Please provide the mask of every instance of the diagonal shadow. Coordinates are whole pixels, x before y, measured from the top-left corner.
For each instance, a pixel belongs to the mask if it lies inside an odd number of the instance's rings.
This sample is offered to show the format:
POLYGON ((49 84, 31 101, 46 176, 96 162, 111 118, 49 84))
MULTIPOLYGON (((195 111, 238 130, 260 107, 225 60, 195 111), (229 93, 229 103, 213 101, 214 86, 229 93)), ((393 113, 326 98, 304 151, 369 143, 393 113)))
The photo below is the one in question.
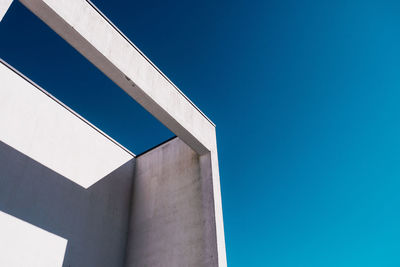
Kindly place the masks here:
POLYGON ((127 238, 132 187, 135 159, 129 161, 87 189, 82 187, 0 141, 0 210, 68 240, 63 266, 70 267, 77 267, 81 266, 90 267, 113 267, 123 266, 124 257, 127 238))

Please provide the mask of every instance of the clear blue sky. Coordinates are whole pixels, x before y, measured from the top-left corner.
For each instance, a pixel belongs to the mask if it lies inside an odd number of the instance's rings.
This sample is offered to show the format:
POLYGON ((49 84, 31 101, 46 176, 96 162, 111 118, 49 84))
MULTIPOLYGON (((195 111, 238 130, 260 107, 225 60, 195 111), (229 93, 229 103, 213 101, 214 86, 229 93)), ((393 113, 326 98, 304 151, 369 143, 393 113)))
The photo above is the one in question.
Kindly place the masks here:
MULTIPOLYGON (((317 267, 400 266, 400 7, 400 1, 291 1, 287 0, 267 1, 152 1, 93 0, 95 4, 217 124, 228 266, 317 267)), ((173 135, 19 3, 15 2, 0 25, 0 56, 122 144, 137 154, 173 135)))

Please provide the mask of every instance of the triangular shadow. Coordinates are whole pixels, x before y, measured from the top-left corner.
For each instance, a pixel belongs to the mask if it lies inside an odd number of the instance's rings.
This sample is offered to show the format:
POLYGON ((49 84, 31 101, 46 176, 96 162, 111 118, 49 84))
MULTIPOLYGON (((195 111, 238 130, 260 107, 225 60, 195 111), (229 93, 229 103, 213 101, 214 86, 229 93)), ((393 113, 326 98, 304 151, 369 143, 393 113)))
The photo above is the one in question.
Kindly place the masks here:
POLYGON ((6 144, 0 141, 0 210, 68 240, 63 266, 123 266, 124 257, 127 238, 132 187, 135 159, 130 160, 87 189, 84 188, 25 155, 6 144))

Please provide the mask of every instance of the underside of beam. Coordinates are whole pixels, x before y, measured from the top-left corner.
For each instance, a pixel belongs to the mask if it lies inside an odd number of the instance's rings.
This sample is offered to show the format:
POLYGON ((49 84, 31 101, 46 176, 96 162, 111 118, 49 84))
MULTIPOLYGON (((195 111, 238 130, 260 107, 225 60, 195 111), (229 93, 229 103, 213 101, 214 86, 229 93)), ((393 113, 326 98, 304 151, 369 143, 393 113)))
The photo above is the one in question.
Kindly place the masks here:
POLYGON ((62 37, 147 110, 173 132, 200 154, 206 154, 215 147, 215 127, 209 119, 192 104, 147 58, 96 9, 89 2, 82 0, 20 0, 23 4, 40 18, 62 37))

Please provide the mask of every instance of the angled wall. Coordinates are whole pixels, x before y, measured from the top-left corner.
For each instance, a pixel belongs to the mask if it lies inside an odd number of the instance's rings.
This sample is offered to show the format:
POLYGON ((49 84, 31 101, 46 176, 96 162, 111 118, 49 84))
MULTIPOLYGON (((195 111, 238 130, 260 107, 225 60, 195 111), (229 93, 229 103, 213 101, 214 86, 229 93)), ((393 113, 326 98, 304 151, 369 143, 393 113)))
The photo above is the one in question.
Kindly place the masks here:
POLYGON ((134 155, 128 152, 94 127, 6 65, 1 62, 0 67, 0 249, 0 265, 9 267, 22 266, 54 267, 59 266, 94 266, 98 267, 123 266, 126 246, 131 197, 131 188, 134 170, 134 155))
POLYGON ((212 198, 212 186, 206 183, 212 180, 202 178, 204 173, 211 172, 211 166, 202 165, 199 155, 177 137, 137 157, 136 162, 131 218, 130 223, 129 241, 127 251, 127 267, 142 266, 217 266, 218 262, 214 212, 212 198))
POLYGON ((218 254, 212 179, 212 165, 208 154, 201 156, 177 137, 137 157, 110 138, 4 62, 0 62, 0 247, 0 266, 24 266, 52 267, 61 266, 131 267, 136 266, 218 266, 218 254))
POLYGON ((0 140, 26 155, 85 188, 89 187, 131 159, 133 155, 99 130, 44 91, 31 83, 3 62, 0 66, 1 89, 0 94, 0 140))
MULTIPOLYGON (((218 266, 227 266, 226 258, 223 219, 220 186, 215 125, 148 59, 109 19, 88 0, 20 0, 25 6, 42 20, 59 35, 63 38, 134 99, 201 156, 200 161, 202 165, 210 167, 202 179, 206 180, 212 192, 210 199, 213 206, 214 225, 216 230, 217 250, 214 254, 218 259, 218 266)), ((6 10, 8 5, 0 5, 0 11, 6 10)), ((5 3, 10 0, 3 0, 5 3)))

